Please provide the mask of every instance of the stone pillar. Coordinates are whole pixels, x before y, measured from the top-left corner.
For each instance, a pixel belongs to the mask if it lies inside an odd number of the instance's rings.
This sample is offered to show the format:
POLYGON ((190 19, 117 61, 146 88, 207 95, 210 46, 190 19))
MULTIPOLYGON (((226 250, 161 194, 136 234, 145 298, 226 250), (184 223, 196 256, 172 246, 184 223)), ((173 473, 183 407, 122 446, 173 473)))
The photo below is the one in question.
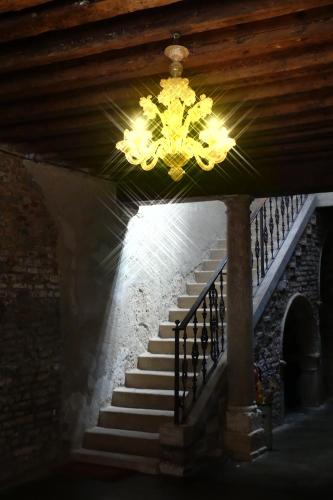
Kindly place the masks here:
POLYGON ((227 345, 228 367, 228 405, 226 419, 225 444, 228 452, 234 459, 248 461, 255 457, 258 453, 265 450, 261 413, 256 406, 253 365, 253 326, 251 246, 250 209, 251 197, 246 195, 227 196, 224 200, 227 206, 227 253, 228 257, 227 272, 227 331, 228 336, 227 345))

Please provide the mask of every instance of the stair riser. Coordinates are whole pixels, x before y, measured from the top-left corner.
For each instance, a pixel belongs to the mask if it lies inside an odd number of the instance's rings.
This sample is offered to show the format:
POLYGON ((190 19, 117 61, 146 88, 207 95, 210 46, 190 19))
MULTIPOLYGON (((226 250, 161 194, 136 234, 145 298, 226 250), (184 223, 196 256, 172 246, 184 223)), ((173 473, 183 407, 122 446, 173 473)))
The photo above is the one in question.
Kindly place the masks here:
MULTIPOLYGON (((160 325, 159 336, 162 338, 167 338, 174 339, 175 335, 173 330, 174 326, 172 325, 160 325)), ((192 327, 187 327, 187 337, 191 339, 194 337, 193 327, 191 326, 192 327)), ((200 338, 202 330, 202 326, 199 326, 198 329, 199 333, 196 338, 200 338)), ((226 321, 224 324, 225 331, 226 333, 226 321)), ((181 338, 183 334, 181 331, 181 338)))
MULTIPOLYGON (((195 280, 197 283, 201 283, 206 284, 210 278, 211 278, 214 271, 197 271, 194 273, 195 279, 195 280)), ((218 286, 218 282, 217 281, 216 286, 218 286)))
MULTIPOLYGON (((199 288, 199 293, 211 278, 214 271, 196 271, 194 274, 196 283, 200 284, 204 284, 203 285, 200 290, 199 288)), ((252 277, 256 276, 256 269, 257 268, 253 267, 252 272, 252 277)), ((220 283, 217 280, 215 283, 216 288, 219 290, 220 283)), ((226 280, 224 280, 224 286, 226 286, 226 280)), ((191 292, 187 291, 187 293, 191 294, 191 292)), ((193 294, 195 294, 198 292, 194 292, 193 294)))
POLYGON ((214 271, 218 267, 220 260, 208 260, 204 261, 201 267, 202 270, 207 271, 214 271))
POLYGON ((83 445, 84 448, 111 452, 116 453, 126 453, 136 455, 141 455, 154 457, 158 457, 160 452, 159 442, 158 440, 142 439, 129 437, 119 436, 95 433, 87 431, 84 436, 83 445))
POLYGON ((120 392, 114 391, 112 399, 112 405, 116 406, 134 408, 151 409, 166 410, 170 410, 170 411, 174 409, 174 400, 173 396, 167 396, 137 393, 120 392))
POLYGON ((154 374, 145 373, 145 370, 142 370, 142 373, 126 373, 126 381, 125 383, 127 387, 149 389, 161 389, 172 390, 174 387, 174 378, 171 371, 169 376, 154 374))
MULTIPOLYGON (((174 322, 177 320, 183 320, 187 315, 190 309, 182 309, 184 310, 179 310, 169 311, 169 320, 170 322, 174 322)), ((197 311, 197 321, 201 323, 203 322, 203 311, 197 311)), ((208 326, 210 319, 210 314, 209 307, 208 307, 207 308, 207 313, 206 320, 207 326, 208 326)), ((208 306, 208 301, 207 299, 207 306, 208 306)), ((192 321, 193 323, 193 317, 192 319, 191 323, 192 321)), ((214 318, 214 313, 213 316, 214 318)), ((217 318, 220 319, 219 317, 217 318)))
POLYGON ((99 418, 99 426, 103 427, 110 428, 122 429, 127 430, 127 429, 145 432, 159 432, 160 426, 173 421, 173 419, 169 417, 165 416, 137 415, 127 414, 121 414, 108 412, 101 410, 99 418))
POLYGON ((227 246, 225 245, 227 245, 226 240, 223 240, 219 239, 221 240, 217 240, 216 244, 214 245, 215 249, 222 249, 226 251, 227 246))
MULTIPOLYGON (((143 370, 156 371, 167 371, 174 372, 174 358, 166 358, 158 359, 151 357, 151 358, 146 356, 138 359, 138 368, 143 370)), ((188 370, 192 372, 192 364, 191 359, 188 359, 188 370)), ((201 360, 198 360, 198 367, 202 366, 201 365, 201 360)))
POLYGON ((220 260, 226 257, 227 253, 225 249, 214 249, 210 251, 209 258, 212 260, 220 260))
MULTIPOLYGON (((184 297, 179 297, 178 300, 177 304, 179 308, 191 308, 197 299, 197 296, 189 297, 188 297, 182 296, 184 297)), ((226 300, 226 294, 223 294, 223 295, 226 300)))
MULTIPOLYGON (((150 340, 149 345, 149 352, 156 354, 175 354, 175 343, 173 339, 170 340, 166 342, 157 340, 150 340)), ((191 354, 193 345, 192 340, 187 343, 187 354, 191 354)), ((179 346, 180 354, 184 354, 184 343, 185 342, 181 341, 179 346)), ((199 352, 201 355, 202 351, 200 339, 199 335, 197 344, 198 344, 199 352)), ((200 331, 201 333, 201 328, 200 331)))

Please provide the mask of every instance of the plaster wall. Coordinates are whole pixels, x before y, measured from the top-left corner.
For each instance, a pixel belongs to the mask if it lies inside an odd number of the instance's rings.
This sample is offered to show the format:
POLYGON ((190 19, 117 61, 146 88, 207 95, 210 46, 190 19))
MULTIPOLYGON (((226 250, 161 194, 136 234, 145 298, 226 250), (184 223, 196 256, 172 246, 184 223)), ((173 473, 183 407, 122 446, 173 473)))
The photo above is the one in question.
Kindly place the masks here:
POLYGON ((168 319, 168 309, 175 305, 177 296, 185 292, 185 282, 206 256, 216 240, 225 234, 225 207, 221 201, 200 202, 169 205, 141 206, 136 216, 130 217, 115 200, 114 189, 111 184, 84 175, 45 165, 26 162, 26 166, 42 189, 49 208, 59 227, 59 263, 61 274, 63 328, 65 344, 64 409, 65 433, 72 446, 78 445, 85 428, 96 424, 100 407, 109 402, 113 389, 123 383, 125 370, 136 365, 137 356, 146 350, 149 338, 158 335, 159 321, 168 319))

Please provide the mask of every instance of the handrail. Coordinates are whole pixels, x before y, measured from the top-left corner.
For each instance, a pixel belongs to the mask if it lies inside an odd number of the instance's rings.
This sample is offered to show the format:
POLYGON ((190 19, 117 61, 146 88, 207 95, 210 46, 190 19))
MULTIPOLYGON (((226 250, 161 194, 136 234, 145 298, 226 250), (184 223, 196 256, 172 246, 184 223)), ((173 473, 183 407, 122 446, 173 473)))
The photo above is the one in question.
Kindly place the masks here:
MULTIPOLYGON (((219 263, 216 269, 182 321, 177 320, 174 330, 175 334, 175 382, 174 419, 176 424, 184 422, 189 410, 196 400, 199 393, 216 367, 218 361, 224 350, 225 301, 224 296, 224 275, 228 257, 223 257, 219 263), (187 352, 189 342, 188 337, 188 331, 192 318, 194 323, 191 327, 193 339, 191 353, 187 352), (192 378, 192 387, 188 388, 189 370, 191 368, 192 378), (214 284, 219 281, 220 294, 214 284), (183 332, 183 336, 180 340, 180 332, 183 332), (187 397, 191 392, 192 398, 187 397)), ((298 195, 269 198, 265 198, 251 215, 250 221, 255 234, 254 255, 252 253, 252 267, 256 263, 256 279, 253 287, 258 288, 286 237, 306 198, 306 195, 298 195)))
MULTIPOLYGON (((179 324, 179 330, 183 330, 185 326, 189 323, 193 316, 196 311, 206 295, 219 276, 220 273, 224 268, 227 262, 227 257, 222 258, 217 267, 216 271, 209 280, 206 285, 203 289, 195 302, 192 306, 190 310, 183 320, 179 324)), ((265 203, 268 198, 265 198, 259 207, 258 206, 252 215, 251 213, 251 223, 255 218, 258 213, 265 203)))

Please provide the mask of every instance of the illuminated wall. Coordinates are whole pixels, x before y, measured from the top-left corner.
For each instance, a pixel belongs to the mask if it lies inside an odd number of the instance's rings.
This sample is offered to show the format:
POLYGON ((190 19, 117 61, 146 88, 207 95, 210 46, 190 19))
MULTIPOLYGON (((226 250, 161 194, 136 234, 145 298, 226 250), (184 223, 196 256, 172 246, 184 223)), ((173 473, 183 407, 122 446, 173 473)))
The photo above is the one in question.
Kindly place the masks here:
POLYGON ((168 309, 176 304, 176 297, 185 291, 185 283, 219 237, 223 237, 225 229, 225 206, 221 201, 140 207, 138 214, 128 220, 114 199, 112 185, 94 178, 45 165, 30 164, 30 170, 42 189, 59 228, 59 263, 62 276, 62 319, 65 343, 64 417, 68 439, 78 443, 84 428, 96 424, 99 408, 110 400, 112 388, 123 383, 125 369, 136 365, 137 356, 147 348, 149 337, 157 335, 159 321, 167 319, 168 309))

